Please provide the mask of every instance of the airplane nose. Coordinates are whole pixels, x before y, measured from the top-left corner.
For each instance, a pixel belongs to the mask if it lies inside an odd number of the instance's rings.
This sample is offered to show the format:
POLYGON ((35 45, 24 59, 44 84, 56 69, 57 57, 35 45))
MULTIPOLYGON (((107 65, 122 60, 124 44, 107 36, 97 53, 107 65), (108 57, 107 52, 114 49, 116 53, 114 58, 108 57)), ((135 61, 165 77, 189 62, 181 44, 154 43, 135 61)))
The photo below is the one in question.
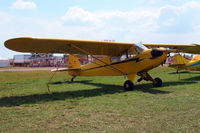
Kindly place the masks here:
POLYGON ((153 59, 157 57, 159 57, 163 55, 163 51, 158 49, 152 49, 151 54, 153 59))

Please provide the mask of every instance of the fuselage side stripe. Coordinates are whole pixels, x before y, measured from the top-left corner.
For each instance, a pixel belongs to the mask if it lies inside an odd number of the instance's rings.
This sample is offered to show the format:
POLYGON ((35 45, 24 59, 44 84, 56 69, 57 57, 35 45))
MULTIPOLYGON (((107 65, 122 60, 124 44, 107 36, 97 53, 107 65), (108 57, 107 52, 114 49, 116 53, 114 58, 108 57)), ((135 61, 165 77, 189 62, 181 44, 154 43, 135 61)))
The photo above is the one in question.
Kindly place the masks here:
POLYGON ((132 61, 136 61, 137 62, 142 61, 138 59, 140 58, 133 58, 131 59, 118 62, 112 63, 109 65, 105 65, 91 68, 83 70, 81 71, 86 71, 99 68, 104 67, 115 65, 128 62, 132 61))
POLYGON ((200 61, 196 63, 188 66, 186 67, 192 67, 193 66, 200 65, 200 61))

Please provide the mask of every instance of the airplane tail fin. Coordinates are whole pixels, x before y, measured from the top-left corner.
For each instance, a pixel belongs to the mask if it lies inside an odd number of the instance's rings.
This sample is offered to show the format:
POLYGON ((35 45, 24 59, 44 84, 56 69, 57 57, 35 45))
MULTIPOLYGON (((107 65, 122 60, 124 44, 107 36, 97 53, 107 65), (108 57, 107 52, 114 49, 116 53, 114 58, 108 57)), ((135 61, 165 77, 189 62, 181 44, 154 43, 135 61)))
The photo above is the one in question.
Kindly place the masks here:
POLYGON ((75 55, 71 54, 70 56, 69 54, 68 63, 68 68, 59 68, 51 70, 53 72, 57 72, 68 71, 69 75, 73 76, 74 77, 78 75, 79 75, 79 73, 81 70, 81 65, 78 59, 75 55))
POLYGON ((57 68, 50 71, 55 72, 69 71, 68 72, 68 73, 71 77, 72 75, 71 82, 73 82, 74 78, 80 74, 81 69, 81 65, 78 59, 75 55, 71 54, 70 56, 69 54, 68 63, 68 68, 57 68))
POLYGON ((81 65, 78 59, 75 55, 71 54, 70 53, 68 60, 68 68, 80 68, 81 66, 81 65))
POLYGON ((173 64, 176 65, 181 64, 179 65, 185 64, 189 62, 190 61, 184 58, 184 57, 179 54, 177 54, 173 56, 173 64))
POLYGON ((177 73, 178 71, 179 70, 183 69, 183 67, 186 66, 184 65, 190 61, 186 59, 182 56, 179 54, 177 54, 173 56, 173 64, 172 64, 168 66, 176 69, 177 69, 177 73))

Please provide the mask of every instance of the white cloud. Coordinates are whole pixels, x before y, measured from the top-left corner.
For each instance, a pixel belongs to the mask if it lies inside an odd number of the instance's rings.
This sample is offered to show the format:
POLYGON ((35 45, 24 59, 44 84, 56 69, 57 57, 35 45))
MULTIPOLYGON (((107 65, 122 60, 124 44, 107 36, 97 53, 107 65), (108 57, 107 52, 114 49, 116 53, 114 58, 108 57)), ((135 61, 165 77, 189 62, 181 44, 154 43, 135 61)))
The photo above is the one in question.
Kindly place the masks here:
POLYGON ((94 26, 94 30, 95 29, 100 27, 104 29, 105 28, 110 29, 110 27, 115 27, 115 29, 119 29, 119 27, 123 27, 125 29, 129 29, 130 31, 130 27, 135 31, 140 28, 143 28, 147 30, 153 30, 156 28, 155 21, 160 15, 160 9, 147 8, 143 9, 137 9, 129 11, 98 11, 92 12, 88 11, 76 6, 69 9, 64 16, 60 17, 65 25, 86 26, 90 26, 88 27, 94 26))
MULTIPOLYGON (((128 11, 118 11, 120 10, 112 11, 89 11, 82 8, 76 6, 69 8, 65 14, 61 18, 61 20, 52 20, 48 19, 40 20, 26 20, 22 19, 17 21, 22 21, 31 22, 29 25, 25 24, 25 22, 22 22, 23 26, 17 26, 21 29, 26 29, 24 34, 31 33, 31 29, 35 36, 57 37, 61 38, 88 39, 98 39, 96 40, 105 39, 130 40, 137 40, 142 41, 141 37, 147 39, 147 38, 152 39, 151 35, 165 36, 179 34, 185 34, 193 31, 198 28, 195 28, 200 25, 200 21, 193 22, 193 18, 200 19, 199 15, 192 16, 197 12, 193 12, 193 9, 198 10, 200 9, 200 2, 191 1, 186 3, 179 6, 175 6, 169 5, 157 8, 144 8, 136 9, 128 11), (192 18, 187 18, 188 13, 192 18), (30 29, 34 26, 35 28, 30 29)), ((33 35, 32 33, 28 35, 33 35)))
POLYGON ((176 6, 168 5, 161 7, 161 10, 169 9, 174 10, 175 13, 177 13, 177 15, 185 12, 192 9, 199 8, 200 6, 200 2, 194 1, 189 1, 191 2, 187 2, 180 6, 176 6))
POLYGON ((95 16, 95 14, 88 11, 86 11, 83 9, 76 6, 75 7, 69 8, 69 9, 65 15, 61 17, 63 18, 60 18, 64 21, 75 21, 88 22, 97 23, 101 21, 98 17, 95 16))
POLYGON ((196 13, 200 11, 200 2, 194 1, 189 1, 177 6, 170 5, 166 5, 161 7, 153 8, 139 8, 128 11, 89 11, 79 7, 74 7, 70 8, 62 18, 63 26, 68 28, 73 31, 74 37, 82 38, 89 37, 85 39, 99 39, 97 38, 106 39, 116 39, 120 41, 145 41, 150 42, 152 41, 168 43, 181 43, 199 40, 196 38, 200 33, 197 29, 199 29, 200 21, 200 14, 196 13))
POLYGON ((174 24, 175 22, 175 18, 170 18, 164 22, 163 23, 164 25, 169 27, 170 26, 174 24))
POLYGON ((76 6, 71 8, 70 8, 64 16, 62 16, 62 20, 65 21, 76 21, 87 22, 91 22, 96 23, 101 22, 106 19, 119 18, 125 19, 133 21, 137 21, 136 20, 148 17, 152 18, 156 18, 160 15, 158 9, 148 8, 142 9, 138 9, 130 11, 124 11, 126 12, 120 11, 102 11, 90 12, 76 6))
POLYGON ((187 2, 179 6, 177 6, 167 5, 160 8, 160 12, 161 12, 159 19, 158 18, 157 22, 160 28, 159 32, 174 33, 184 34, 188 32, 193 32, 194 28, 195 25, 199 25, 200 18, 200 14, 197 13, 200 12, 200 2, 194 1, 189 1, 191 2, 187 2))
MULTIPOLYGON (((144 8, 136 9, 129 11, 98 11, 92 12, 85 10, 82 8, 76 6, 69 9, 65 15, 62 18, 63 21, 74 21, 83 22, 102 23, 108 21, 112 19, 119 19, 129 22, 136 22, 144 19, 148 19, 146 21, 159 19, 162 14, 163 11, 167 10, 173 12, 176 16, 180 16, 193 9, 199 9, 200 7, 200 2, 194 1, 189 1, 191 2, 186 2, 186 3, 180 6, 177 6, 167 5, 160 8, 144 8)), ((171 18, 169 18, 168 22, 172 23, 175 19, 171 18)))
MULTIPOLYGON (((26 19, 18 18, 18 25, 21 23, 21 26, 16 26, 20 28, 16 30, 19 35, 33 36, 42 37, 54 37, 63 38, 84 39, 101 40, 108 39, 112 39, 120 41, 145 41, 156 40, 158 41, 164 38, 164 40, 172 38, 177 34, 185 34, 194 30, 192 26, 196 26, 190 22, 185 15, 193 9, 198 9, 199 2, 195 3, 193 2, 188 2, 179 6, 173 6, 169 5, 158 8, 144 8, 136 9, 128 11, 122 11, 118 10, 114 11, 89 11, 82 8, 76 6, 68 9, 66 13, 62 16, 60 20, 40 19, 26 19), (25 23, 30 22, 29 25, 25 23), (22 31, 18 33, 19 29, 22 31), (179 29, 184 29, 180 31, 179 29)), ((200 21, 197 21, 198 24, 200 21)))
POLYGON ((37 7, 35 3, 31 1, 27 1, 27 2, 22 0, 18 0, 12 4, 11 7, 11 8, 16 9, 22 10, 27 9, 33 9, 37 7))

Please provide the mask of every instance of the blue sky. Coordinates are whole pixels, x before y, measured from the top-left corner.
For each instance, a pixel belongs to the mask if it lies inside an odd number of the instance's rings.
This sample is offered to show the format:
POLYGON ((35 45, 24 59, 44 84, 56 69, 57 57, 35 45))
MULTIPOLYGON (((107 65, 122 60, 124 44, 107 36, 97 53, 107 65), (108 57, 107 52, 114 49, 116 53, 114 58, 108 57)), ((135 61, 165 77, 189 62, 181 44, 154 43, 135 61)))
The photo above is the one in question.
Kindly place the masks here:
POLYGON ((96 40, 113 40, 123 42, 129 42, 160 43, 179 43, 183 44, 200 43, 200 0, 166 0, 168 1, 160 0, 103 0, 99 1, 89 0, 15 0, 0 0, 0 58, 12 58, 13 55, 19 53, 6 49, 3 44, 8 39, 18 37, 39 37, 60 38, 73 39, 96 40))

